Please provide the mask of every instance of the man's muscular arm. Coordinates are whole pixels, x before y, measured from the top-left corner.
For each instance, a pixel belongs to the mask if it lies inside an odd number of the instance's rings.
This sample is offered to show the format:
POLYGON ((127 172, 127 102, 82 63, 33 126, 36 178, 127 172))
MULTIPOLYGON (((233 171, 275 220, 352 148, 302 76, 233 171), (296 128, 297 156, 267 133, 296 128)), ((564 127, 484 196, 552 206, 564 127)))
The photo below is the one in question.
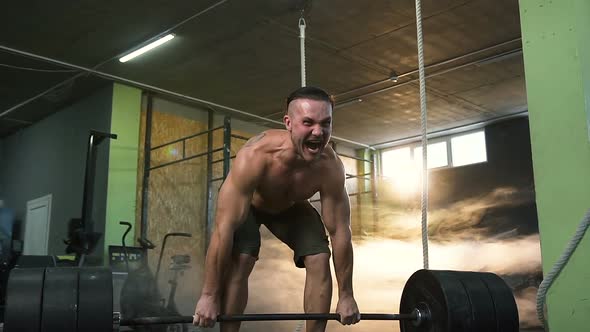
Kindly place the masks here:
POLYGON ((224 284, 223 279, 224 273, 231 260, 234 232, 246 218, 253 194, 264 171, 265 165, 264 158, 255 151, 255 147, 244 147, 238 154, 233 163, 232 168, 220 189, 217 201, 216 226, 212 234, 205 262, 205 273, 203 286, 200 299, 196 306, 194 324, 209 327, 214 325, 220 310, 220 299, 224 284))
POLYGON ((337 311, 341 316, 341 322, 344 324, 353 324, 359 321, 360 316, 356 302, 354 299, 352 280, 353 270, 353 257, 352 238, 350 220, 350 205, 348 196, 345 185, 345 173, 344 168, 337 156, 326 175, 326 180, 320 191, 321 196, 322 216, 332 242, 333 257, 335 272, 338 284, 339 296, 337 311))

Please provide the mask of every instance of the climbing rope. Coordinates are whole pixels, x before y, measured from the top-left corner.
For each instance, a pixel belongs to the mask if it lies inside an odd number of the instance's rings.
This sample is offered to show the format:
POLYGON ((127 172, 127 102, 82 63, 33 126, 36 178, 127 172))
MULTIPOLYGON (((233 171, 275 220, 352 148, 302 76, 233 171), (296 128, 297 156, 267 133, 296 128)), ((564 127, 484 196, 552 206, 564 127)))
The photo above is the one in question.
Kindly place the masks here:
POLYGON ((554 280, 560 273, 564 266, 566 265, 574 251, 579 244, 590 224, 590 209, 589 209, 579 225, 574 235, 568 244, 561 256, 541 283, 538 289, 536 303, 537 316, 540 322, 547 328, 548 328, 544 313, 544 307, 546 295, 549 288, 552 284, 554 280))
POLYGON ((423 248, 423 265, 425 269, 429 269, 428 246, 428 221, 427 217, 428 213, 428 179, 427 156, 427 117, 426 96, 423 51, 422 22, 421 7, 421 0, 416 0, 416 13, 417 39, 419 70, 420 102, 421 114, 422 157, 422 184, 421 207, 422 244, 423 248))
POLYGON ((300 42, 300 48, 301 70, 301 85, 302 87, 306 86, 306 75, 305 52, 305 32, 306 24, 305 20, 303 16, 303 10, 301 16, 299 19, 299 23, 300 35, 299 34, 300 42))

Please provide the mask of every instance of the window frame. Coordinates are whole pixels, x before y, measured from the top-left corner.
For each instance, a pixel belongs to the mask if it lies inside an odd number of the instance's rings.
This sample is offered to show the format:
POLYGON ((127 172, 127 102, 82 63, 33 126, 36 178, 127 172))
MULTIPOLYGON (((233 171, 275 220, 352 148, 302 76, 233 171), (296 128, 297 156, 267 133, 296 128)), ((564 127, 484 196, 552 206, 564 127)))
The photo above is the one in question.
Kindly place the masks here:
MULTIPOLYGON (((447 165, 443 166, 428 168, 429 171, 433 171, 450 168, 462 167, 480 164, 488 162, 487 144, 486 135, 486 128, 479 128, 477 129, 469 130, 445 136, 429 139, 427 143, 429 145, 442 142, 446 142, 447 161, 447 165), (484 136, 484 145, 486 160, 478 162, 456 166, 454 165, 453 156, 453 147, 451 142, 453 138, 476 133, 478 132, 482 132, 484 136)), ((414 162, 415 158, 414 153, 415 149, 422 146, 421 140, 412 143, 404 144, 387 148, 380 151, 381 156, 380 161, 381 175, 383 175, 383 154, 389 151, 409 147, 410 149, 410 157, 414 162)))
MULTIPOLYGON (((459 133, 452 135, 449 136, 449 142, 451 142, 451 139, 456 137, 465 136, 467 135, 476 133, 481 132, 483 133, 484 141, 484 146, 483 146, 485 153, 485 161, 482 161, 476 162, 460 165, 454 165, 453 163, 453 167, 462 167, 480 164, 489 162, 488 161, 488 153, 487 149, 488 145, 485 128, 481 128, 481 129, 472 130, 459 133)), ((448 152, 449 153, 450 153, 452 159, 452 145, 451 143, 451 147, 448 152)))

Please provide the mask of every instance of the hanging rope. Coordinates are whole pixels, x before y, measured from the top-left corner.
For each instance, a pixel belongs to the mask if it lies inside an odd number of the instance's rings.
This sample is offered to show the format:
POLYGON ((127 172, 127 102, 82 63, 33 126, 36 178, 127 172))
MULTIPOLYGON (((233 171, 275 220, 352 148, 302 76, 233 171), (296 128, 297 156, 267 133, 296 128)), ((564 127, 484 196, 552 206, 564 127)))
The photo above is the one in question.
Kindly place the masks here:
POLYGON ((543 325, 548 328, 544 313, 544 308, 547 291, 569 260, 571 256, 579 244, 590 225, 590 209, 589 209, 578 226, 574 235, 571 239, 563 253, 543 280, 538 289, 536 301, 536 309, 538 318, 543 325))
POLYGON ((429 269, 428 246, 428 222, 427 218, 428 210, 428 182, 427 147, 427 115, 426 100, 425 77, 424 71, 423 48, 422 25, 421 4, 421 0, 416 0, 416 14, 417 36, 419 71, 420 100, 421 114, 422 146, 422 186, 421 209, 422 238, 423 254, 423 265, 425 269, 429 269))
POLYGON ((301 12, 301 16, 299 19, 299 25, 300 33, 299 37, 300 39, 300 48, 301 70, 301 85, 302 87, 306 86, 306 76, 305 53, 305 31, 306 25, 305 20, 303 16, 303 11, 301 12))

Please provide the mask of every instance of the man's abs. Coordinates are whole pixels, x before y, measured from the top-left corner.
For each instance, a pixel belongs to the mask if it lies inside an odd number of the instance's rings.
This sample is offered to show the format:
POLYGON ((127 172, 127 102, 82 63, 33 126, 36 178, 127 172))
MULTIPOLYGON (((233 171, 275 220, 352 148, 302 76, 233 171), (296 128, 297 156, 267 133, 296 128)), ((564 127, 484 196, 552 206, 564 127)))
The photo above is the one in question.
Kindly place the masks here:
POLYGON ((262 195, 258 192, 255 192, 252 199, 252 205, 258 209, 267 213, 276 214, 286 210, 291 207, 297 202, 305 201, 310 198, 314 194, 308 195, 282 195, 278 193, 272 196, 262 195))
POLYGON ((252 204, 259 209, 271 213, 277 213, 289 208, 296 202, 300 202, 310 198, 321 188, 321 182, 323 178, 321 168, 317 166, 311 166, 306 168, 296 169, 288 169, 280 165, 272 165, 267 171, 258 184, 252 200, 252 204))

